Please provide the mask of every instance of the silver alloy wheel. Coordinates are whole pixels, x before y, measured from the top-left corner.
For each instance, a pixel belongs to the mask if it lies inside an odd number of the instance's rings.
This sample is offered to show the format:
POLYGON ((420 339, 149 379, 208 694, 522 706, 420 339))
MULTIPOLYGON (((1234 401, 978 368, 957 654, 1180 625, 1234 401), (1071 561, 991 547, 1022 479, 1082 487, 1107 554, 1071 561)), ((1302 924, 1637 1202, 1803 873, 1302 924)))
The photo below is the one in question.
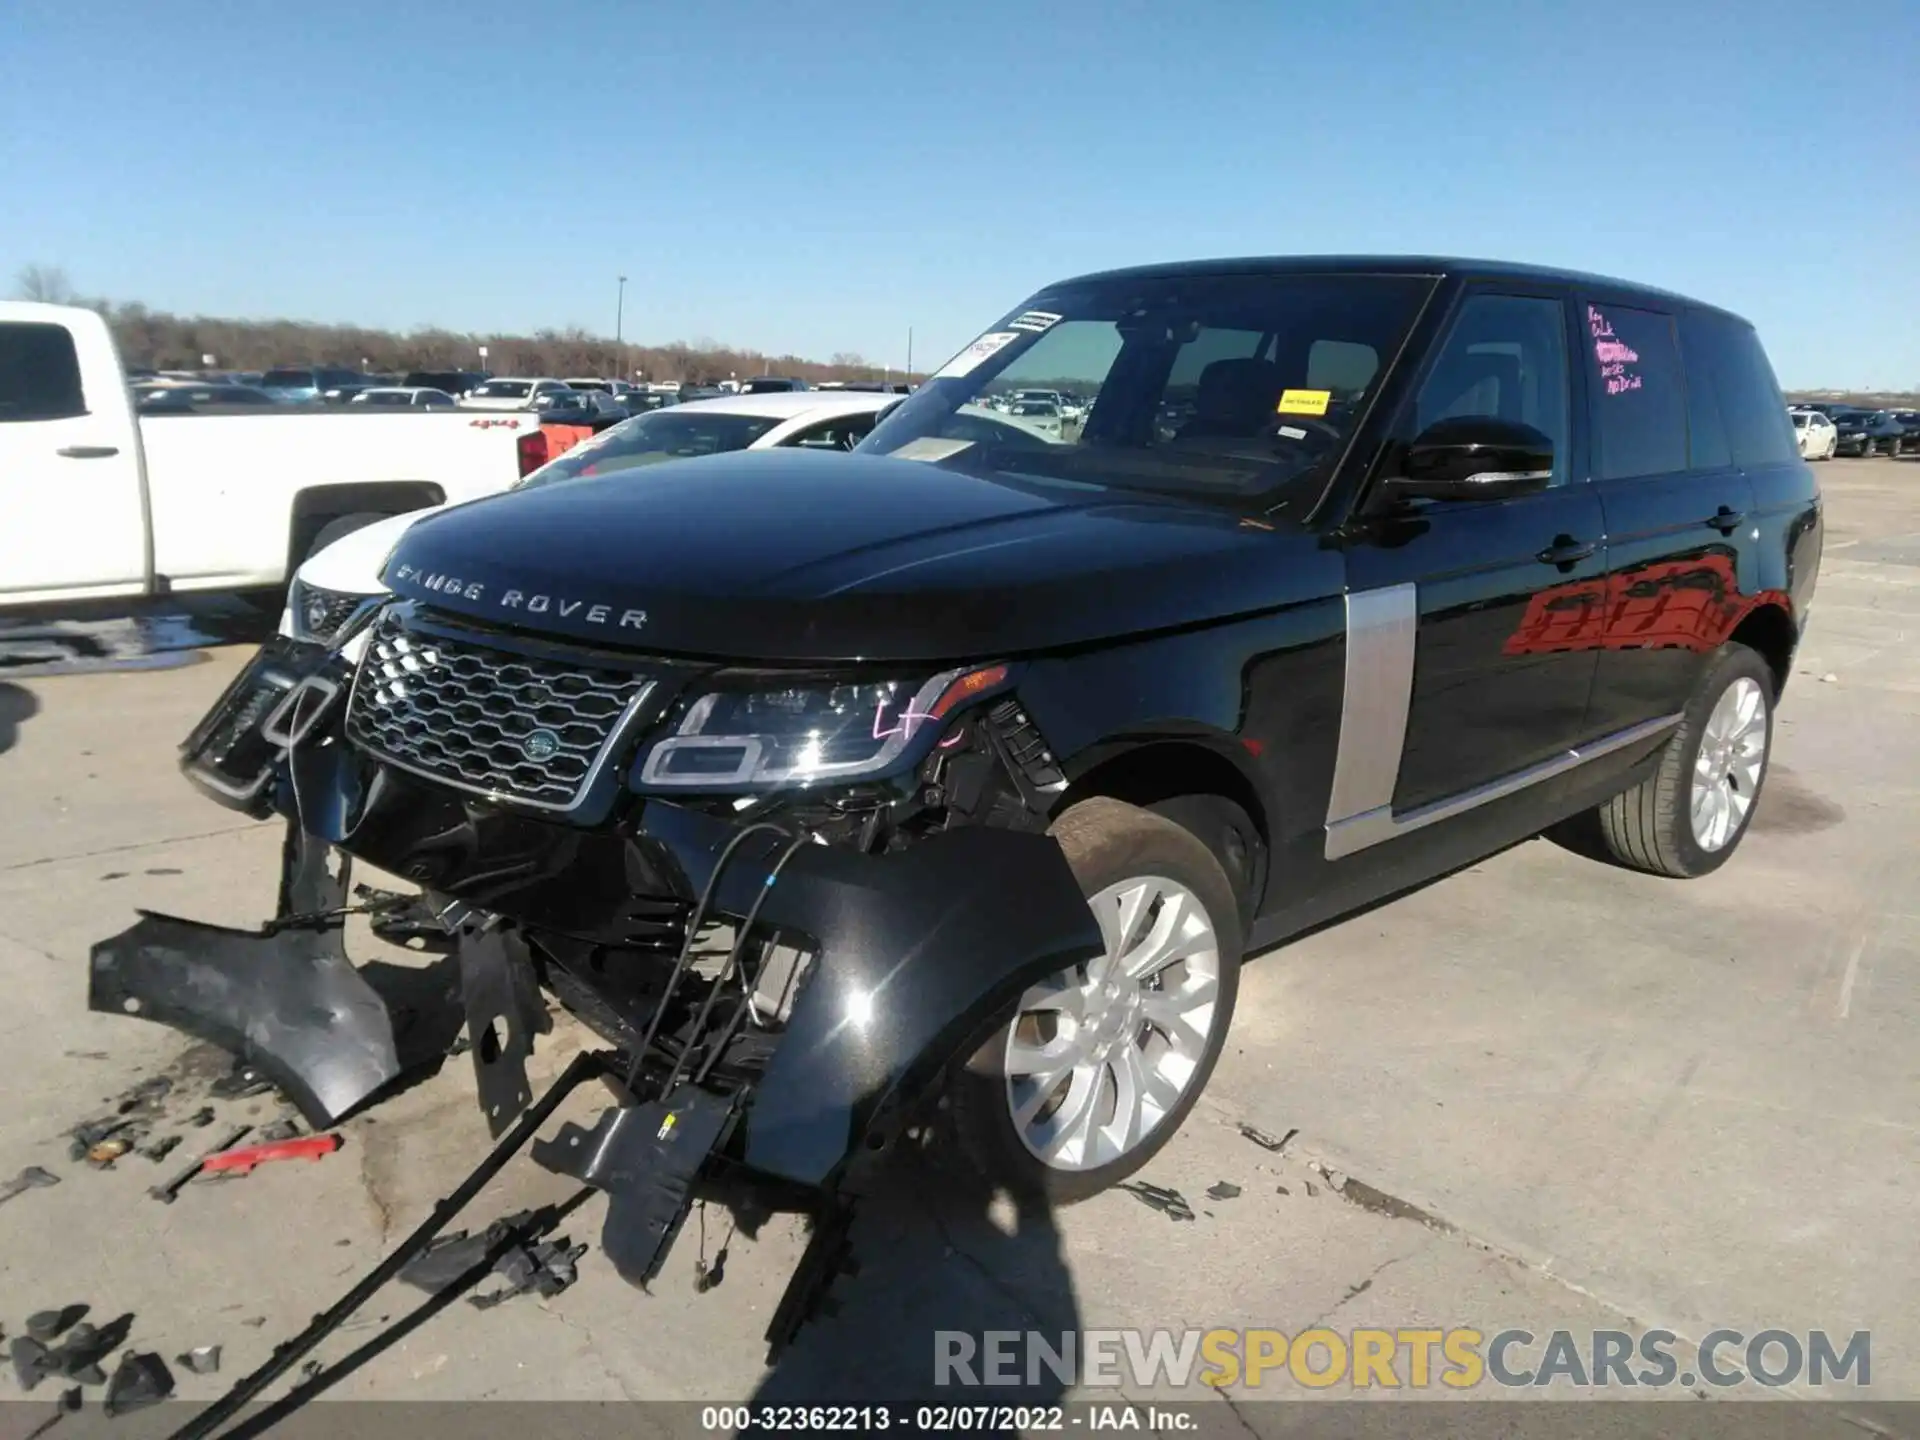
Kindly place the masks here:
POLYGON ((1028 1150, 1052 1169, 1087 1170, 1114 1162, 1140 1144, 1182 1100, 1202 1064, 1215 1025, 1221 961, 1214 924, 1196 895, 1174 880, 1151 876, 1131 878, 1106 887, 1088 900, 1108 946, 1103 956, 1038 983, 1023 994, 1007 1043, 1005 1062, 1007 1097, 1015 1130, 1028 1150))
POLYGON ((1767 701, 1759 682, 1742 675, 1726 688, 1706 720, 1696 758, 1690 800, 1692 830, 1696 843, 1707 852, 1719 851, 1736 836, 1758 793, 1766 759, 1767 739, 1767 701))

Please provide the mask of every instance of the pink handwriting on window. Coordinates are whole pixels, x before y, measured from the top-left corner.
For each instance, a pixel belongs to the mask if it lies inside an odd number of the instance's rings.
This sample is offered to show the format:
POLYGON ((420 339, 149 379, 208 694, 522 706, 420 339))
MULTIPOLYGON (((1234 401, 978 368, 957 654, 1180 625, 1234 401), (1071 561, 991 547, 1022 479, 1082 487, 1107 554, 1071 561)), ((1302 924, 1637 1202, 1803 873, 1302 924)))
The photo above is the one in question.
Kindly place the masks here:
POLYGON ((1643 385, 1642 375, 1627 370, 1628 364, 1637 363, 1640 358, 1637 351, 1618 339, 1606 317, 1596 306, 1588 305, 1587 310, 1590 333, 1593 339, 1595 356, 1607 395, 1617 395, 1641 389, 1643 385))

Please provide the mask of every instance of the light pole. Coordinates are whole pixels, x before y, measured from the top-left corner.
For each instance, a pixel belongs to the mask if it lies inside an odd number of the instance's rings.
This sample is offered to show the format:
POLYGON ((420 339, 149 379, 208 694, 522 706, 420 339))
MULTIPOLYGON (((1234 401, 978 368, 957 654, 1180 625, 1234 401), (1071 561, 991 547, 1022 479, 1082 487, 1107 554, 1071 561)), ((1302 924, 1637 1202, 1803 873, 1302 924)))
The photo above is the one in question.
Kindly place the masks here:
POLYGON ((626 369, 624 352, 623 333, 624 290, 628 277, 623 274, 617 277, 618 281, 616 312, 616 346, 617 368, 622 371, 626 369))

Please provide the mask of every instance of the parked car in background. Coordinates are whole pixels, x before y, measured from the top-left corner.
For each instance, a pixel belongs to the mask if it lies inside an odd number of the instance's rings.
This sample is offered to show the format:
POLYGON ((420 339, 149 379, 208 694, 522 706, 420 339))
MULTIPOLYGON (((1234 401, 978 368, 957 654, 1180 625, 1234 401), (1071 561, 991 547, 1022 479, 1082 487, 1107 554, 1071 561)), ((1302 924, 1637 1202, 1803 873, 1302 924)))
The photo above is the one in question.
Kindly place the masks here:
POLYGON ((361 391, 351 397, 351 404, 357 407, 440 409, 454 408, 456 404, 454 397, 439 389, 423 387, 375 387, 361 391))
POLYGON ((345 386, 363 386, 366 378, 357 372, 342 367, 307 367, 277 368, 263 372, 259 386, 277 400, 288 403, 307 403, 319 401, 325 391, 345 386))
POLYGON ((1898 455, 1905 435, 1904 427, 1886 411, 1858 411, 1836 418, 1837 440, 1836 453, 1864 458, 1879 454, 1898 455))
POLYGON ((1838 442, 1838 432, 1831 420, 1822 412, 1809 409, 1793 409, 1791 413, 1800 454, 1808 460, 1829 460, 1834 456, 1838 442))
POLYGON ((610 394, 598 391, 570 389, 537 398, 535 408, 542 424, 585 425, 602 430, 629 418, 629 412, 623 403, 610 394))
POLYGON ((349 382, 343 381, 322 389, 320 397, 323 404, 340 405, 348 403, 358 395, 370 389, 387 387, 392 384, 391 378, 361 375, 349 382))
POLYGON ((638 387, 625 380, 614 378, 584 377, 568 377, 563 381, 569 388, 578 391, 606 394, 623 401, 637 391, 638 387))
POLYGON ((193 591, 284 589, 290 572, 306 555, 354 529, 398 512, 496 493, 548 459, 547 438, 533 425, 478 426, 461 415, 357 417, 311 405, 258 404, 170 408, 174 396, 226 389, 204 384, 157 388, 147 407, 137 407, 105 319, 89 308, 0 301, 0 554, 0 609, 193 591))
POLYGON ((1062 437, 1063 419, 1060 406, 1052 400, 1015 399, 1007 412, 1008 418, 1018 425, 1051 440, 1058 440, 1062 437))
POLYGON ((270 407, 282 403, 266 392, 252 387, 233 384, 136 384, 132 388, 136 406, 140 414, 171 413, 197 413, 216 408, 239 408, 270 407))
POLYGON ((423 371, 407 372, 398 382, 401 387, 440 390, 458 400, 491 377, 481 372, 458 370, 423 371))
POLYGON ((473 410, 499 411, 532 410, 542 398, 566 393, 568 388, 562 381, 548 377, 535 378, 500 378, 490 379, 473 388, 460 402, 462 408, 473 410))
POLYGON ((806 391, 812 388, 806 380, 790 377, 761 376, 752 378, 740 384, 739 393, 752 394, 765 394, 806 391))
MULTIPOLYGON (((676 405, 638 416, 602 432, 527 475, 520 486, 536 487, 565 480, 613 475, 672 460, 747 450, 794 449, 847 451, 872 431, 881 412, 898 398, 888 394, 809 392, 750 396, 740 395, 676 405)), ((414 522, 434 512, 421 510, 347 536, 301 565, 290 590, 281 633, 300 640, 329 644, 337 626, 358 613, 364 599, 386 592, 379 571, 396 542, 414 522)))
POLYGON ((1920 411, 1912 410, 1895 410, 1887 413, 1902 427, 1903 435, 1900 448, 1902 452, 1920 451, 1920 411))

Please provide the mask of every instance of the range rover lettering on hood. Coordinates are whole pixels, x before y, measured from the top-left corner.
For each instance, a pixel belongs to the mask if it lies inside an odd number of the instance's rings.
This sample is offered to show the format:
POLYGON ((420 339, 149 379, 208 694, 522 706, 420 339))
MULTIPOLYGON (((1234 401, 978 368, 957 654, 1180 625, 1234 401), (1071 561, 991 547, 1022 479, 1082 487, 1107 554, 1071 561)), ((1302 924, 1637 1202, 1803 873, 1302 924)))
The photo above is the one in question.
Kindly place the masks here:
POLYGON ((433 593, 491 605, 497 609, 534 615, 551 614, 585 623, 623 629, 643 630, 647 622, 647 611, 579 598, 503 588, 496 598, 488 596, 489 585, 443 572, 429 572, 418 566, 403 562, 395 567, 394 578, 433 593))

